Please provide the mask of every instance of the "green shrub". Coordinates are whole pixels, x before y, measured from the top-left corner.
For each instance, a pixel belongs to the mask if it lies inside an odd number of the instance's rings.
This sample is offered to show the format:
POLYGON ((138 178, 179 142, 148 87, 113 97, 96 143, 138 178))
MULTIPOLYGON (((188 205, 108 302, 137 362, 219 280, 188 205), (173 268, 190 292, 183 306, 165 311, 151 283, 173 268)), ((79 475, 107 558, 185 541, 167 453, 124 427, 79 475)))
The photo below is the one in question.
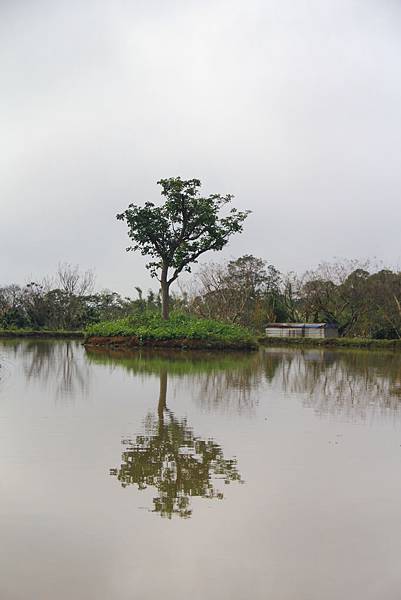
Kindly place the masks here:
POLYGON ((146 312, 129 317, 113 321, 105 321, 91 325, 86 330, 87 336, 134 336, 144 340, 159 340, 180 339, 205 340, 229 343, 245 343, 254 344, 255 340, 251 333, 246 329, 237 325, 230 324, 208 319, 202 319, 179 313, 172 313, 168 321, 164 321, 158 313, 146 312))

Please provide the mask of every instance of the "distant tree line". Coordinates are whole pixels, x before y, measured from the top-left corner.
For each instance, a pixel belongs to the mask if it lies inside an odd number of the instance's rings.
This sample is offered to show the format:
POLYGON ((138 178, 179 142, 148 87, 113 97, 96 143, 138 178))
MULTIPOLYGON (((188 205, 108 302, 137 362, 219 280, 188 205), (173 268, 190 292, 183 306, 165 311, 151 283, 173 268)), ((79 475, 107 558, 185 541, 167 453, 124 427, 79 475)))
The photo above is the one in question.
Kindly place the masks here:
MULTIPOLYGON (((262 259, 249 254, 222 264, 209 263, 202 266, 179 292, 171 295, 171 309, 240 324, 260 333, 269 322, 332 322, 337 324, 341 335, 392 339, 401 338, 401 272, 354 261, 340 261, 333 263, 324 263, 300 276, 293 273, 284 274, 262 259)), ((55 277, 39 282, 31 282, 22 286, 14 284, 0 287, 0 328, 14 328, 81 329, 89 324, 104 320, 112 320, 145 311, 161 311, 161 295, 150 290, 145 296, 140 287, 134 288, 136 298, 124 297, 113 291, 94 292, 94 278, 91 272, 82 273, 77 266, 61 264, 55 277)))
POLYGON ((156 309, 161 306, 158 297, 153 292, 149 292, 148 297, 143 299, 141 290, 137 287, 138 299, 134 300, 111 291, 94 292, 94 275, 90 271, 82 273, 77 266, 61 264, 55 278, 48 278, 39 282, 32 281, 22 286, 14 284, 0 287, 0 328, 18 328, 79 330, 89 324, 103 320, 109 320, 116 319, 146 308, 156 309))
MULTIPOLYGON (((105 320, 113 320, 147 310, 160 312, 161 306, 161 296, 150 289, 144 297, 141 287, 135 287, 136 298, 125 297, 114 291, 106 290, 94 292, 94 275, 92 271, 81 272, 77 265, 61 264, 58 268, 56 276, 39 281, 32 281, 23 285, 15 284, 0 286, 0 328, 6 329, 19 328, 59 330, 79 330, 90 324, 105 320)), ((172 309, 185 309, 185 294, 179 296, 172 294, 172 309)))
POLYGON ((195 288, 191 296, 190 306, 191 310, 206 317, 214 317, 245 325, 256 331, 262 331, 268 322, 326 322, 337 323, 341 336, 396 339, 401 337, 401 272, 371 266, 369 262, 347 261, 320 264, 317 269, 308 271, 302 277, 293 273, 283 274, 260 258, 247 255, 223 264, 210 264, 202 267, 195 277, 195 288))

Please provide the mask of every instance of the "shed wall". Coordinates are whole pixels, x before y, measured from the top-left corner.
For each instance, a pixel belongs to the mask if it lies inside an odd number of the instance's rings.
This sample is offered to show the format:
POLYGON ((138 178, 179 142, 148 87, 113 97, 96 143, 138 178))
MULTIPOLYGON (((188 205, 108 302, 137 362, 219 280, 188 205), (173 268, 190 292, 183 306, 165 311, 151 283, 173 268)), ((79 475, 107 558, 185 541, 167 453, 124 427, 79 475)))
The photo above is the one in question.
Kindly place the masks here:
POLYGON ((266 337, 303 337, 315 339, 330 338, 334 338, 338 337, 338 328, 330 326, 326 327, 322 326, 303 327, 299 325, 292 327, 286 324, 282 326, 266 327, 266 337))

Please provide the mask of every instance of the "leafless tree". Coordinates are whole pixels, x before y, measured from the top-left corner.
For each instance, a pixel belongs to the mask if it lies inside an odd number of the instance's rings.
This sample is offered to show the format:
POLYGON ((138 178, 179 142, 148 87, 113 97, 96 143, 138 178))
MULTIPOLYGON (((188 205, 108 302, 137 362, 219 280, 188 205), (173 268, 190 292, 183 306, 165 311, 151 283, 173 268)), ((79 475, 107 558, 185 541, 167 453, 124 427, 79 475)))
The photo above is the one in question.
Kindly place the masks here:
POLYGON ((95 277, 92 270, 88 270, 84 272, 81 272, 78 265, 72 265, 68 263, 59 263, 57 271, 57 282, 58 286, 62 291, 71 296, 83 296, 92 293, 94 287, 95 277))

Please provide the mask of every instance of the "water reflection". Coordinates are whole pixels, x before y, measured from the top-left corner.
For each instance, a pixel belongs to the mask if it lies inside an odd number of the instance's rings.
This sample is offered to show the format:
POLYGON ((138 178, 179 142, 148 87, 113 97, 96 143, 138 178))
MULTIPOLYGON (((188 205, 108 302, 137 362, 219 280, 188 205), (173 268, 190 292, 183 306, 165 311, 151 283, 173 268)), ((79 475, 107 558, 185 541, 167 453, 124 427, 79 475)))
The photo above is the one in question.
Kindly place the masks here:
POLYGON ((206 411, 253 415, 261 398, 266 397, 267 390, 277 390, 299 397, 305 406, 312 408, 319 415, 340 415, 345 419, 362 421, 378 415, 386 416, 398 414, 401 407, 401 354, 396 352, 362 351, 345 351, 322 349, 265 348, 258 353, 246 354, 141 350, 133 353, 96 350, 85 353, 79 341, 21 340, 1 340, 1 387, 12 379, 13 364, 20 364, 27 384, 36 382, 49 388, 55 398, 74 397, 78 394, 87 393, 92 374, 92 362, 113 369, 122 368, 136 377, 146 378, 150 374, 159 374, 164 368, 177 387, 182 386, 192 399, 206 411))
POLYGON ((263 599, 268 589, 272 598, 309 598, 312 585, 318 598, 398 598, 397 552, 399 547, 400 465, 401 353, 267 349, 249 356, 137 352, 133 357, 89 356, 78 343, 0 342, 0 360, 7 376, 0 383, 0 462, 2 483, 1 524, 3 547, 0 598, 81 598, 98 600, 165 597, 180 600, 196 587, 195 596, 263 599), (59 385, 78 399, 66 408, 54 405, 54 395, 59 385), (80 385, 75 382, 75 369, 90 386, 88 401, 80 401, 80 385), (140 503, 155 515, 135 509, 140 503), (122 435, 132 436, 121 445, 122 435), (108 467, 117 467, 110 477, 108 467), (377 572, 385 573, 378 583, 377 572))
POLYGON ((401 405, 401 354, 392 352, 311 350, 303 351, 295 350, 271 349, 265 352, 265 358, 275 364, 272 381, 279 385, 285 392, 301 396, 305 406, 313 408, 319 415, 340 415, 347 420, 363 421, 368 417, 391 415, 399 413, 401 405))
POLYGON ((136 436, 135 441, 123 440, 126 449, 122 455, 122 465, 117 469, 111 469, 111 475, 116 476, 123 486, 136 485, 140 491, 150 487, 156 488, 157 494, 153 499, 153 511, 170 519, 175 515, 185 518, 192 516, 191 497, 199 497, 209 499, 223 499, 222 483, 228 484, 234 481, 241 482, 236 460, 224 458, 222 447, 212 439, 203 439, 196 436, 185 418, 179 420, 167 406, 167 388, 168 376, 166 368, 160 371, 160 386, 157 415, 148 414, 145 420, 145 433, 136 436))
POLYGON ((193 400, 205 410, 241 413, 251 413, 258 401, 260 390, 260 386, 264 378, 264 371, 261 367, 260 355, 256 353, 214 352, 197 351, 153 350, 144 349, 133 351, 103 350, 99 348, 87 349, 87 355, 90 362, 105 365, 112 369, 121 367, 136 376, 158 375, 162 369, 167 371, 171 379, 192 393, 193 400))
POLYGON ((9 340, 1 342, 8 351, 8 361, 21 364, 25 378, 28 383, 36 381, 51 388, 56 398, 74 395, 78 393, 87 392, 90 376, 87 362, 83 360, 81 343, 73 340, 58 341, 42 340, 9 340))
POLYGON ((361 420, 378 415, 393 415, 399 412, 401 405, 401 354, 395 352, 347 351, 316 349, 303 349, 281 348, 266 348, 255 354, 231 354, 139 351, 135 353, 92 351, 88 354, 89 360, 108 365, 112 368, 123 367, 134 375, 157 374, 162 367, 166 369, 177 385, 181 385, 191 394, 194 401, 207 411, 243 414, 252 414, 260 401, 269 389, 295 395, 301 399, 305 406, 312 408, 320 415, 341 415, 344 419, 361 420))

